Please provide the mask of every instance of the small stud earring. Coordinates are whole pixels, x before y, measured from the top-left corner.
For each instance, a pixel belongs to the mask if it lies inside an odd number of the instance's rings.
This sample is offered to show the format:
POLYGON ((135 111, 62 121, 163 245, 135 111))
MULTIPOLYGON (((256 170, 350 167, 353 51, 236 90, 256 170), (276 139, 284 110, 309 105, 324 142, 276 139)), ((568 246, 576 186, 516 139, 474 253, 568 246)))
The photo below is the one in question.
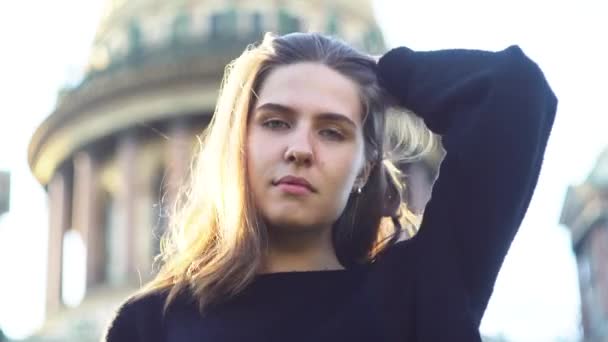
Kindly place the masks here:
POLYGON ((361 186, 360 188, 359 186, 357 189, 357 194, 361 194, 362 190, 361 186))

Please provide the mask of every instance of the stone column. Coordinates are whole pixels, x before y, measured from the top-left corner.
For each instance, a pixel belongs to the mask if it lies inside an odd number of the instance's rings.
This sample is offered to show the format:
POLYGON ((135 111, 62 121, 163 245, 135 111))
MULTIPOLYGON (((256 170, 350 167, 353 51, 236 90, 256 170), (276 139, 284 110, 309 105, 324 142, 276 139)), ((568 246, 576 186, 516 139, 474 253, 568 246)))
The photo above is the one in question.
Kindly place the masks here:
POLYGON ((158 165, 158 160, 155 160, 153 156, 155 147, 139 144, 137 153, 140 157, 138 160, 138 171, 135 179, 134 208, 134 238, 132 241, 133 258, 134 267, 137 271, 142 283, 149 280, 152 275, 151 271, 155 250, 152 245, 154 241, 154 227, 156 223, 154 219, 155 192, 156 182, 155 176, 158 165))
POLYGON ((433 184, 431 173, 428 166, 426 166, 420 162, 409 165, 405 172, 406 178, 406 189, 408 205, 412 211, 418 214, 422 213, 430 198, 433 184))
POLYGON ((112 216, 108 232, 109 245, 108 266, 108 281, 111 285, 124 286, 133 279, 137 279, 138 277, 133 266, 133 257, 132 242, 134 238, 134 202, 135 182, 137 163, 137 138, 132 134, 128 133, 120 138, 117 145, 116 164, 118 171, 118 184, 114 199, 111 203, 112 207, 112 216))
POLYGON ((79 231, 85 244, 87 253, 86 260, 86 278, 87 289, 103 281, 104 276, 105 254, 105 238, 101 229, 99 200, 100 200, 97 165, 94 159, 89 152, 77 152, 74 158, 74 188, 72 222, 72 228, 79 231))
POLYGON ((588 303, 594 301, 591 297, 590 289, 591 267, 587 249, 583 247, 576 253, 580 296, 581 324, 583 329, 582 334, 583 332, 582 340, 585 341, 589 340, 591 335, 591 308, 588 303))
POLYGON ((166 164, 165 174, 166 174, 164 187, 163 206, 170 211, 174 204, 180 189, 184 184, 188 175, 192 159, 193 147, 193 141, 192 136, 185 123, 178 121, 172 125, 169 134, 169 139, 166 147, 165 166, 166 164))
POLYGON ((71 198, 71 186, 69 177, 62 170, 58 170, 55 174, 48 185, 49 209, 48 261, 47 280, 46 312, 49 316, 58 311, 61 307, 61 289, 63 242, 63 237, 70 224, 71 198))
POLYGON ((595 225, 589 233, 589 252, 590 256, 593 291, 596 297, 594 303, 590 304, 596 306, 592 311, 595 317, 592 318, 593 326, 599 338, 603 341, 608 339, 608 269, 605 262, 608 260, 608 223, 605 221, 601 221, 595 225))

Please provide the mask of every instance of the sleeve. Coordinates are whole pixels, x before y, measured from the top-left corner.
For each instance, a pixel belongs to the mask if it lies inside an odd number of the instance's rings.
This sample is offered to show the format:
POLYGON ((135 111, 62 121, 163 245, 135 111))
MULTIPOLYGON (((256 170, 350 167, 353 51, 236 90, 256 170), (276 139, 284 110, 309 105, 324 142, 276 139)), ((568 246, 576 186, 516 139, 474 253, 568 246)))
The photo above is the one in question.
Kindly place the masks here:
POLYGON ((538 179, 545 149, 556 112, 557 100, 539 67, 515 45, 498 52, 471 50, 446 50, 423 52, 415 52, 404 47, 391 50, 378 61, 378 71, 381 83, 397 100, 399 104, 413 111, 422 118, 432 131, 440 135, 446 154, 425 211, 419 233, 415 238, 423 245, 433 249, 432 253, 439 253, 455 267, 469 296, 471 308, 478 323, 483 315, 501 265, 526 211, 538 179), (440 253, 435 246, 443 248, 440 253))

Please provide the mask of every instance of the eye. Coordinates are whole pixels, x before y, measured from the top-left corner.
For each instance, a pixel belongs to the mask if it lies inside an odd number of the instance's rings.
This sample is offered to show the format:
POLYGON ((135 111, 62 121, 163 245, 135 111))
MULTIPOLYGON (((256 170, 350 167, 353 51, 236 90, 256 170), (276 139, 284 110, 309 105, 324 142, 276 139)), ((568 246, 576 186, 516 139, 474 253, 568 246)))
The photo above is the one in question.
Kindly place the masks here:
POLYGON ((324 129, 320 131, 320 133, 321 135, 330 139, 333 140, 339 141, 344 140, 344 136, 339 130, 335 129, 324 129))
POLYGON ((289 124, 287 122, 280 120, 276 119, 273 119, 263 122, 262 126, 266 127, 272 130, 276 130, 285 129, 289 128, 289 124))

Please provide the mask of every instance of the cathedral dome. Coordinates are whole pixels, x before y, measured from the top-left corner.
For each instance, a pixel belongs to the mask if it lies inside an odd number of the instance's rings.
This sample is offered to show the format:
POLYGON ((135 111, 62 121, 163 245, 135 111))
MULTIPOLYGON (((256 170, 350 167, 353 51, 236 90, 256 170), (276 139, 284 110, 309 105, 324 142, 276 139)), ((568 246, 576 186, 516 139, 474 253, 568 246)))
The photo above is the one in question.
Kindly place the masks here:
POLYGON ((247 45, 260 40, 265 32, 285 33, 297 31, 323 32, 339 37, 363 50, 376 54, 384 51, 384 42, 372 13, 371 1, 355 0, 328 1, 324 0, 293 1, 277 0, 237 1, 204 0, 108 0, 94 40, 84 78, 79 86, 61 91, 56 109, 36 130, 29 147, 29 162, 34 174, 42 184, 46 184, 60 165, 71 158, 74 152, 137 125, 144 125, 190 115, 209 116, 215 106, 215 100, 225 65, 239 54, 247 45))

